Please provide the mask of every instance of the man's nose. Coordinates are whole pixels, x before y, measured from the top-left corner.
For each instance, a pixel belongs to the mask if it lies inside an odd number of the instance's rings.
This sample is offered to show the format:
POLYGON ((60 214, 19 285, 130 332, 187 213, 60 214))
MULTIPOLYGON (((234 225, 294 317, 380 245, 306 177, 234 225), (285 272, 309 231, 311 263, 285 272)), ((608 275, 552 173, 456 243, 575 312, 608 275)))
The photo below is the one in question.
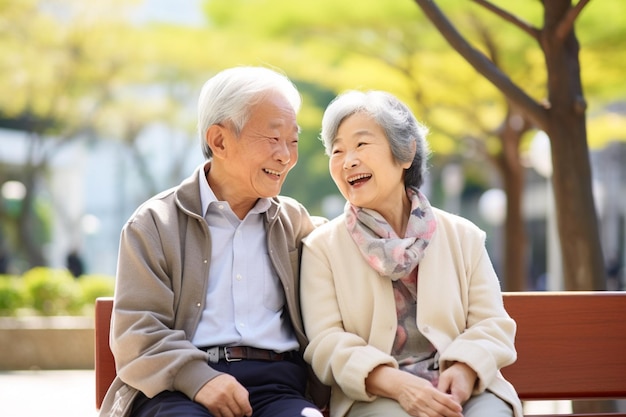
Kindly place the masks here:
POLYGON ((279 161, 281 164, 286 165, 291 161, 291 154, 287 143, 282 141, 279 141, 276 145, 275 152, 274 154, 277 161, 279 161))

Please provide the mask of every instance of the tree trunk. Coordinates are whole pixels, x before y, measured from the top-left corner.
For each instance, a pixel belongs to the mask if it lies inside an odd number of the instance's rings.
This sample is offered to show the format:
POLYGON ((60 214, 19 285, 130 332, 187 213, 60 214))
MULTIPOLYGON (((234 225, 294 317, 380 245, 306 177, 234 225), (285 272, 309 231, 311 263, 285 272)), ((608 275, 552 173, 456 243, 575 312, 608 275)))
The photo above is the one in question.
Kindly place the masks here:
POLYGON ((557 223, 562 252, 564 285, 564 290, 603 290, 606 286, 605 274, 598 226, 592 189, 592 177, 587 140, 585 114, 585 106, 580 76, 580 69, 578 56, 579 48, 575 33, 571 29, 564 39, 560 39, 556 29, 570 7, 570 0, 545 2, 545 26, 541 34, 541 44, 545 55, 548 78, 548 94, 549 104, 546 131, 551 141, 553 172, 552 180, 555 197, 557 223))
MULTIPOLYGON (((540 38, 546 61, 548 80, 548 88, 550 108, 548 112, 548 124, 546 131, 551 141, 553 172, 552 178, 555 195, 557 222, 562 251, 564 286, 565 290, 606 290, 605 272, 592 187, 592 179, 587 140, 585 115, 586 107, 580 78, 579 47, 573 28, 566 34, 564 39, 559 39, 558 26, 572 5, 570 0, 545 2, 545 24, 540 38)), ((573 411, 581 413, 598 410, 605 411, 615 411, 615 403, 611 401, 579 401, 573 403, 573 411)))
POLYGON ((523 134, 530 129, 530 126, 520 113, 512 110, 510 104, 508 113, 498 133, 502 148, 501 152, 496 159, 496 164, 500 171, 503 182, 503 187, 507 198, 505 226, 505 246, 503 264, 503 290, 508 291, 523 291, 528 289, 527 276, 527 238, 522 207, 525 178, 525 172, 521 162, 519 151, 519 145, 523 134))
POLYGON ((26 188, 26 193, 21 204, 21 211, 18 215, 17 220, 17 228, 18 232, 17 243, 18 258, 23 258, 26 263, 25 267, 29 269, 36 266, 42 266, 47 265, 43 251, 42 244, 37 238, 35 230, 38 219, 36 215, 35 203, 36 189, 36 179, 41 177, 42 173, 45 169, 45 162, 42 162, 39 153, 41 146, 41 139, 40 135, 30 133, 31 144, 29 145, 28 162, 25 166, 25 175, 21 178, 26 188))

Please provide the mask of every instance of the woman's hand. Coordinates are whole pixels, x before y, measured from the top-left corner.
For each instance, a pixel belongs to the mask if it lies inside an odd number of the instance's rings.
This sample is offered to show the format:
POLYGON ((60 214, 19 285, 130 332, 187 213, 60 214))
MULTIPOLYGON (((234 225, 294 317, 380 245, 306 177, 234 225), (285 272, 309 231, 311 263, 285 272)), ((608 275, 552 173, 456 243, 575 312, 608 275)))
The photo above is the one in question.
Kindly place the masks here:
POLYGON ((438 388, 441 392, 448 393, 460 404, 464 404, 470 397, 476 383, 477 375, 475 371, 466 364, 460 362, 456 362, 440 374, 439 379, 438 388))
POLYGON ((366 380, 366 388, 371 394, 382 396, 396 400, 410 416, 428 417, 462 417, 462 406, 453 396, 437 389, 428 381, 406 372, 387 366, 379 366, 370 373, 366 380))

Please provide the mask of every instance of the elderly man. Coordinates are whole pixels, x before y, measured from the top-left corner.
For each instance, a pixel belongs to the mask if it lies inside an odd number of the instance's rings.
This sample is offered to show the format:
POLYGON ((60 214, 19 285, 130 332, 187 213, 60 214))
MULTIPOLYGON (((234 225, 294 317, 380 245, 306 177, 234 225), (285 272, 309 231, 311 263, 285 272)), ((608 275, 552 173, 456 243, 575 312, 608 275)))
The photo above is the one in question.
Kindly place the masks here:
POLYGON ((270 417, 321 416, 316 406, 325 404, 328 392, 312 375, 301 357, 307 343, 302 326, 299 307, 299 258, 301 241, 314 227, 314 220, 297 201, 278 195, 288 173, 297 162, 299 128, 295 119, 302 100, 297 90, 286 77, 272 70, 259 67, 236 67, 218 73, 203 86, 198 102, 198 123, 202 150, 207 161, 178 186, 157 195, 140 206, 125 225, 121 237, 111 335, 111 347, 116 360, 118 374, 103 403, 100 416, 270 417))

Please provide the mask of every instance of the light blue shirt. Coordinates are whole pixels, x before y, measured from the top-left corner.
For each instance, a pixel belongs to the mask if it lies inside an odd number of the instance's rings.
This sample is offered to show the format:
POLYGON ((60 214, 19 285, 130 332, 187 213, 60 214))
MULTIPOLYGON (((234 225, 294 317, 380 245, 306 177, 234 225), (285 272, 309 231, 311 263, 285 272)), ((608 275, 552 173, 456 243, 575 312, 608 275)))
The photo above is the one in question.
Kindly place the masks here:
POLYGON ((211 234, 212 250, 206 301, 201 320, 191 341, 198 347, 215 346, 249 346, 273 350, 279 352, 298 349, 298 343, 289 324, 283 320, 284 292, 269 258, 263 218, 271 203, 268 199, 260 199, 243 220, 238 219, 226 201, 218 201, 204 176, 204 170, 200 170, 200 190, 202 209, 211 234))

